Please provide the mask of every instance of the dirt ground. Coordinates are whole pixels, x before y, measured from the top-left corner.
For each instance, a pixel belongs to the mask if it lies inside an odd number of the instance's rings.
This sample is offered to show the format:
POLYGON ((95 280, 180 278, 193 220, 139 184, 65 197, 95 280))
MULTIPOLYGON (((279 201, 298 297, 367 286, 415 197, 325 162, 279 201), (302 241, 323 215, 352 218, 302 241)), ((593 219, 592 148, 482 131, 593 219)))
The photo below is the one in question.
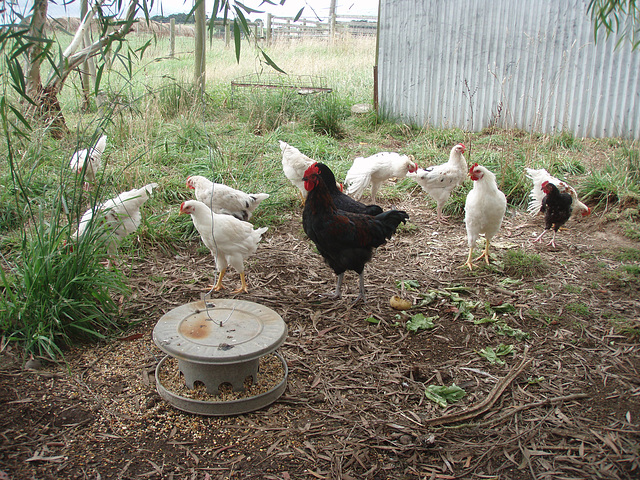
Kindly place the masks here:
MULTIPOLYGON (((178 255, 159 249, 122 267, 131 280, 133 295, 122 303, 138 325, 123 338, 93 346, 80 346, 67 354, 67 365, 48 365, 36 370, 25 369, 9 349, 0 358, 0 479, 336 479, 628 479, 640 477, 640 369, 638 341, 640 309, 638 276, 624 279, 618 254, 626 248, 640 248, 598 213, 571 222, 559 233, 557 249, 529 242, 542 226, 541 219, 510 211, 494 243, 495 264, 472 271, 459 267, 466 259, 467 250, 464 223, 458 218, 447 225, 434 224, 435 214, 421 195, 408 196, 392 205, 408 211, 412 222, 377 252, 365 271, 368 303, 352 305, 357 292, 357 277, 350 271, 345 277, 346 290, 340 302, 318 297, 334 289, 335 277, 303 234, 299 210, 283 225, 270 229, 246 268, 251 293, 235 296, 275 309, 288 325, 288 336, 280 351, 288 365, 287 389, 279 400, 262 410, 231 417, 207 417, 182 412, 167 403, 156 393, 154 368, 164 355, 152 342, 153 326, 164 313, 184 303, 199 300, 203 288, 213 280, 213 257, 197 252, 198 241, 177 247, 178 255), (503 259, 510 248, 539 254, 546 269, 522 278, 506 272, 503 259), (467 395, 445 409, 425 398, 426 385, 462 386, 467 395), (515 346, 503 365, 492 364, 477 352, 503 343, 515 346), (418 313, 435 318, 435 329, 410 332, 405 327, 406 319, 418 313), (389 298, 398 293, 414 304, 407 317, 389 307, 389 298), (475 320, 493 317, 484 304, 494 307, 496 323, 474 323, 462 307, 471 305, 475 320), (504 336, 500 324, 523 331, 529 338, 504 336), (513 305, 515 311, 503 313, 505 304, 513 305), (411 281, 404 290, 396 284, 411 281)), ((239 277, 234 271, 224 281, 229 288, 239 285, 239 277)))

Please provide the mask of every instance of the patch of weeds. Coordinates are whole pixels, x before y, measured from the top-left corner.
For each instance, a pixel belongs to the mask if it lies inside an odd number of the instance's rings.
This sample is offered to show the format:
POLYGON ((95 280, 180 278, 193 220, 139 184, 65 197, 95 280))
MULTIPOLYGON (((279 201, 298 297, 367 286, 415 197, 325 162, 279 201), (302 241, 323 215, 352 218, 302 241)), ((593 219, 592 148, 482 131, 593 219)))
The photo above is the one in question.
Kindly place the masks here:
POLYGON ((503 258, 505 273, 510 276, 525 277, 529 277, 538 276, 547 271, 547 266, 539 255, 534 253, 528 253, 522 250, 515 250, 507 250, 503 258))
POLYGON ((161 89, 158 95, 158 104, 160 112, 163 118, 167 120, 173 119, 181 113, 188 113, 196 103, 196 101, 199 97, 198 93, 192 85, 184 85, 176 83, 172 83, 161 89))
POLYGON ((347 110, 345 105, 340 101, 339 97, 333 94, 328 94, 318 98, 317 102, 314 106, 310 118, 310 125, 313 131, 317 133, 330 136, 337 139, 344 138, 345 132, 343 122, 347 115, 347 110))
POLYGON ((610 207, 616 204, 623 208, 630 207, 637 208, 638 203, 640 203, 640 181, 634 178, 635 171, 630 171, 628 166, 621 165, 620 162, 612 161, 602 168, 592 171, 591 175, 585 177, 581 184, 580 193, 585 200, 598 204, 595 206, 605 206, 610 207))
POLYGON ((436 149, 450 149, 457 144, 461 142, 464 137, 464 132, 459 129, 444 129, 432 128, 424 132, 425 140, 431 143, 436 149))
POLYGON ((544 284, 535 284, 534 287, 534 289, 540 292, 544 292, 547 291, 548 287, 548 285, 544 284))
POLYGON ((554 135, 549 138, 549 144, 551 148, 563 148, 569 150, 579 150, 582 146, 579 140, 569 131, 563 131, 558 134, 554 135))
POLYGON ((579 160, 573 159, 561 159, 561 160, 553 164, 552 169, 557 172, 559 172, 570 175, 581 175, 585 174, 586 170, 583 164, 579 160))
POLYGON ((622 265, 620 268, 622 271, 632 277, 640 277, 640 266, 638 265, 622 265))
POLYGON ((640 321, 636 319, 616 319, 612 321, 612 322, 616 331, 621 334, 623 334, 631 337, 640 340, 640 321))
POLYGON ((565 310, 567 311, 583 317, 586 317, 590 315, 589 307, 585 304, 581 302, 576 302, 574 303, 569 303, 565 306, 565 310))
POLYGON ((615 255, 616 260, 623 262, 629 262, 636 261, 636 262, 640 261, 640 249, 632 248, 624 248, 617 252, 616 257, 615 255))
POLYGON ((640 240, 640 225, 637 223, 629 221, 625 221, 623 224, 624 235, 629 238, 635 240, 640 240))
POLYGON ((581 292, 581 288, 577 286, 567 284, 563 286, 563 291, 570 293, 577 294, 581 292))

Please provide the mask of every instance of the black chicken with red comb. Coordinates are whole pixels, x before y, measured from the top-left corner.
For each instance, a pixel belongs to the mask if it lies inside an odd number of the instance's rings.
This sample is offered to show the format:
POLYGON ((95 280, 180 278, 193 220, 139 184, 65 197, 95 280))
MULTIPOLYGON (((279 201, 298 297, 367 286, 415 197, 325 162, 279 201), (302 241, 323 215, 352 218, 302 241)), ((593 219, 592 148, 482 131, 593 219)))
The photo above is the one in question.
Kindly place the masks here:
POLYGON ((547 231, 553 228, 553 236, 551 240, 548 244, 556 248, 555 239, 556 234, 560 227, 566 223, 571 216, 573 209, 573 201, 572 196, 568 193, 560 192, 558 188, 552 183, 546 181, 542 183, 541 187, 545 194, 542 200, 540 210, 544 214, 545 224, 545 228, 538 237, 536 237, 532 242, 539 242, 547 231))
POLYGON ((382 208, 375 204, 366 205, 345 194, 338 188, 335 176, 328 166, 322 163, 316 163, 322 178, 337 208, 346 212, 360 213, 370 215, 377 215, 383 212, 382 208))
POLYGON ((359 274, 359 294, 355 301, 366 301, 363 274, 365 264, 371 260, 374 248, 381 246, 392 237, 400 223, 406 223, 409 217, 405 211, 390 210, 374 216, 343 211, 337 208, 318 166, 314 164, 307 169, 303 178, 305 188, 308 194, 303 213, 303 227, 305 232, 314 243, 327 264, 331 267, 337 276, 337 287, 331 298, 340 298, 344 272, 350 269, 359 274))

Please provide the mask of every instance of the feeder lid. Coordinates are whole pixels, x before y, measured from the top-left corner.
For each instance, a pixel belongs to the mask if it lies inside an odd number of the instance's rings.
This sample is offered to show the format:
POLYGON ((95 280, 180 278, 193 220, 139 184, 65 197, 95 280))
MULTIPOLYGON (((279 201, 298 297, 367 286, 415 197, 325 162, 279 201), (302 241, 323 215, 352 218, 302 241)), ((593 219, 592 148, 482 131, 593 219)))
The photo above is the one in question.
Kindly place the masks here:
POLYGON ((153 339, 157 346, 168 355, 190 362, 208 364, 225 364, 241 362, 259 358, 277 349, 285 340, 287 333, 287 326, 278 313, 262 305, 247 301, 231 299, 211 299, 204 301, 192 302, 178 307, 165 314, 157 323, 153 332, 153 339))

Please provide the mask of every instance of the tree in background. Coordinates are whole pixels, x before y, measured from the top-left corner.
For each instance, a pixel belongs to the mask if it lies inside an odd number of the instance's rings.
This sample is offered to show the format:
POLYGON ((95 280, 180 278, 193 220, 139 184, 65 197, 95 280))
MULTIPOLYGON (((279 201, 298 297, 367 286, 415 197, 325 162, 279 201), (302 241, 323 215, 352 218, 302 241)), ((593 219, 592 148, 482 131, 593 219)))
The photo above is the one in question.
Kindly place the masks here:
POLYGON ((610 34, 614 33, 619 36, 617 47, 625 40, 629 40, 634 51, 640 44, 640 7, 635 0, 590 0, 587 11, 591 16, 594 23, 594 37, 597 42, 598 32, 601 28, 605 29, 606 34, 605 38, 608 38, 610 34))
MULTIPOLYGON (((125 45, 125 38, 131 31, 136 18, 142 13, 146 23, 150 21, 149 13, 154 5, 154 0, 110 0, 108 6, 111 14, 106 13, 104 6, 107 0, 94 0, 80 24, 69 46, 65 51, 58 50, 53 40, 47 38, 46 28, 48 5, 50 0, 34 0, 29 14, 23 17, 16 2, 5 2, 6 10, 0 12, 12 21, 0 26, 0 57, 7 66, 6 72, 0 72, 0 77, 5 85, 9 85, 19 94, 27 108, 25 113, 35 117, 46 126, 55 138, 61 138, 69 131, 57 97, 69 75, 90 59, 96 58, 95 76, 85 83, 85 95, 97 94, 101 78, 107 63, 106 56, 119 52, 125 45), (88 34, 92 22, 97 25, 98 39, 87 44, 88 34), (42 73, 43 65, 49 67, 48 76, 43 81, 42 73), (25 55, 27 60, 23 69, 23 60, 25 55)), ((220 15, 224 23, 231 22, 233 26, 236 57, 239 62, 242 34, 249 38, 252 33, 244 14, 260 13, 234 0, 214 0, 210 19, 217 19, 220 15)), ((205 32, 201 30, 196 47, 196 64, 195 85, 204 93, 205 32)), ((200 25, 204 31, 205 19, 205 0, 198 0, 187 16, 192 18, 199 9, 200 25)), ((264 51, 260 50, 266 63, 278 71, 282 71, 268 56, 264 51)), ((263 0, 263 4, 282 5, 286 0, 263 0)), ((151 41, 129 54, 142 54, 151 41)), ((214 34, 214 21, 209 21, 210 36, 214 34)), ((12 107, 13 112, 19 115, 19 110, 12 107)), ((69 0, 69 4, 79 0, 69 0)), ((296 18, 302 14, 301 9, 296 18)))

